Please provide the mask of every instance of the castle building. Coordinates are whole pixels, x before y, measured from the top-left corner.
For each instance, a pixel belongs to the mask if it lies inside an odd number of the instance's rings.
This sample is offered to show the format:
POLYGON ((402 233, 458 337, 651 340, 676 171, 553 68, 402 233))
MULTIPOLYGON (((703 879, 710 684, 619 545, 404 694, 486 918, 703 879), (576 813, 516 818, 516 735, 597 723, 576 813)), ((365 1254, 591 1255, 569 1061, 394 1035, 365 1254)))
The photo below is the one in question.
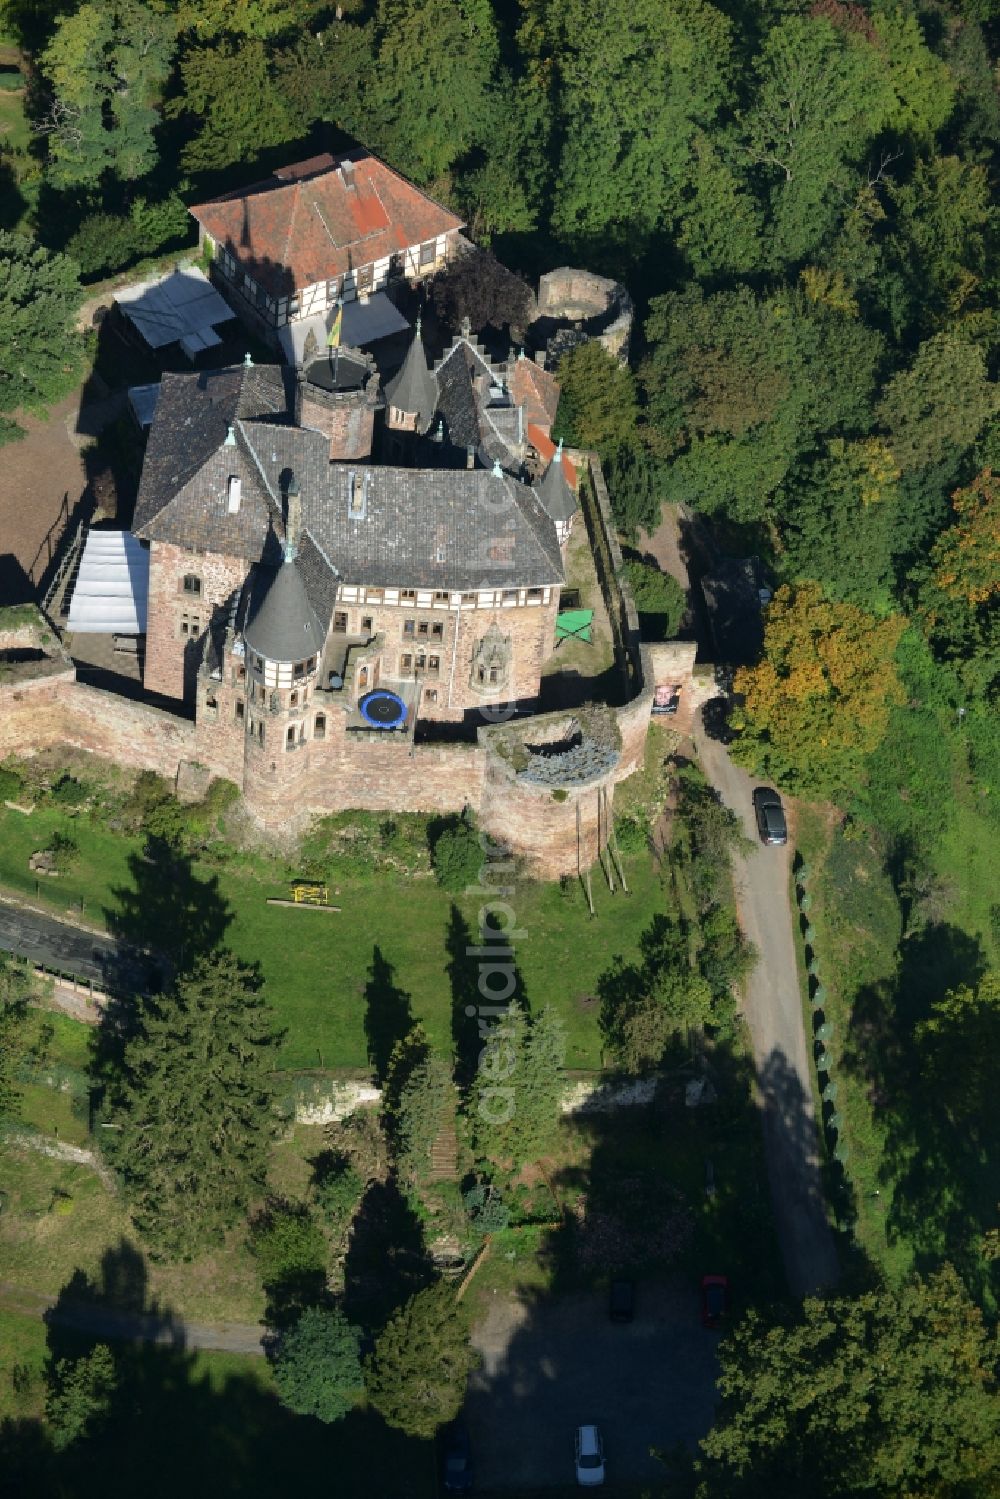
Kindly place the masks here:
POLYGON ((360 148, 335 157, 328 153, 278 170, 267 180, 220 196, 190 209, 199 226, 199 244, 211 246, 213 273, 219 287, 245 322, 273 341, 277 330, 295 321, 325 314, 337 304, 370 294, 399 279, 414 281, 435 273, 455 252, 462 221, 369 153, 360 148))
POLYGON ((335 402, 350 399, 350 419, 372 413, 371 367, 352 350, 339 356, 355 369, 344 390, 317 372, 255 366, 164 377, 137 501, 134 533, 151 548, 144 686, 150 691, 194 706, 227 761, 290 751, 349 732, 369 733, 362 700, 379 689, 400 702, 400 727, 410 731, 418 719, 456 722, 497 698, 528 706, 537 698, 543 666, 552 649, 564 570, 561 549, 576 502, 560 471, 531 486, 495 459, 489 467, 410 467, 353 459, 366 442, 335 402))

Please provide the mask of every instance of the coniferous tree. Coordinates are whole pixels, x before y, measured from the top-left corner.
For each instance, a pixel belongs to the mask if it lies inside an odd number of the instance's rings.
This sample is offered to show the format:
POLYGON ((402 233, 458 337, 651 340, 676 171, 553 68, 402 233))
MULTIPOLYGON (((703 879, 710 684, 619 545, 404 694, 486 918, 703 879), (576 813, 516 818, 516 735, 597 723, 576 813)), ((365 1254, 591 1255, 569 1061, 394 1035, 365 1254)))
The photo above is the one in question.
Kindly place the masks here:
POLYGON ((467 1379, 478 1358, 470 1344, 467 1325, 452 1288, 440 1282, 416 1294, 381 1331, 365 1372, 365 1382, 370 1402, 388 1424, 418 1438, 428 1440, 459 1412, 465 1399, 467 1379))
POLYGON ((276 1129, 272 1072, 278 1040, 257 970, 239 961, 230 951, 222 950, 198 960, 192 970, 178 979, 169 993, 148 1003, 137 1034, 126 1044, 121 1072, 112 1085, 106 1146, 110 1160, 121 1174, 132 1217, 156 1254, 165 1257, 188 1256, 219 1241, 264 1186, 269 1146, 276 1129))
POLYGON ((565 1052, 563 1023, 549 1005, 532 1020, 522 1005, 514 1001, 492 1025, 480 1056, 472 1093, 473 1132, 478 1153, 496 1162, 518 1167, 539 1157, 550 1144, 559 1113, 565 1052))

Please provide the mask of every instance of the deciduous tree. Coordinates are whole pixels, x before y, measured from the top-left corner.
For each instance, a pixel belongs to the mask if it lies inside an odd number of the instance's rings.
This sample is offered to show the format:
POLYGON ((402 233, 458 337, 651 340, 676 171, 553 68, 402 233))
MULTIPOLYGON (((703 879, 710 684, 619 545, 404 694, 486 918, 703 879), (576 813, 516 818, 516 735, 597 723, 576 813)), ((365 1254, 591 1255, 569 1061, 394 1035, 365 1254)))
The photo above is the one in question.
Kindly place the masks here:
POLYGON ((96 186, 107 172, 128 183, 144 176, 157 161, 154 133, 159 117, 156 107, 170 71, 175 45, 175 22, 138 0, 104 0, 102 4, 88 3, 58 21, 54 34, 40 61, 54 98, 45 125, 49 138, 49 176, 59 186, 96 186))
POLYGON ((313 1416, 327 1424, 341 1420, 358 1400, 363 1390, 359 1332, 336 1307, 313 1306, 305 1309, 294 1324, 280 1339, 274 1358, 275 1380, 282 1403, 296 1414, 313 1416))
POLYGON ((951 455, 959 455, 974 442, 988 417, 1000 408, 996 385, 989 381, 984 350, 951 331, 941 332, 921 344, 911 365, 892 377, 877 411, 899 468, 904 471, 929 466, 951 455))
POLYGON ((620 449, 634 446, 637 441, 638 403, 634 377, 630 369, 624 367, 595 340, 589 340, 565 355, 559 362, 558 375, 561 384, 560 403, 553 429, 553 437, 562 438, 573 446, 596 449, 603 458, 609 458, 620 449))
POLYGON ((16 1083, 17 1068, 28 1050, 29 1002, 36 995, 38 987, 27 965, 0 953, 0 1118, 17 1113, 20 1102, 20 1093, 16 1083))
POLYGON ((1000 1477, 1000 1403, 996 1394, 994 1341, 954 1271, 946 1266, 925 1280, 915 1278, 896 1292, 886 1287, 855 1297, 808 1298, 795 1318, 774 1322, 751 1308, 720 1344, 722 1410, 703 1446, 703 1497, 805 1492, 828 1499, 834 1496, 989 1493, 1000 1477))
POLYGON ((829 601, 815 582, 779 588, 767 612, 763 660, 736 673, 733 688, 745 700, 733 719, 741 734, 732 751, 733 758, 756 773, 814 797, 843 795, 862 776, 865 757, 879 744, 886 730, 890 708, 903 698, 893 658, 905 622, 898 615, 879 619, 852 604, 829 601))
POLYGON ((111 1348, 100 1342, 86 1355, 76 1359, 62 1359, 57 1362, 50 1377, 50 1386, 46 1401, 46 1414, 55 1447, 62 1450, 84 1437, 93 1435, 108 1415, 117 1389, 118 1380, 111 1348))
POLYGON ((22 235, 0 231, 0 443, 22 435, 18 426, 4 414, 20 409, 39 410, 60 399, 72 388, 81 370, 83 344, 75 329, 75 317, 82 297, 77 268, 66 256, 50 254, 22 235))

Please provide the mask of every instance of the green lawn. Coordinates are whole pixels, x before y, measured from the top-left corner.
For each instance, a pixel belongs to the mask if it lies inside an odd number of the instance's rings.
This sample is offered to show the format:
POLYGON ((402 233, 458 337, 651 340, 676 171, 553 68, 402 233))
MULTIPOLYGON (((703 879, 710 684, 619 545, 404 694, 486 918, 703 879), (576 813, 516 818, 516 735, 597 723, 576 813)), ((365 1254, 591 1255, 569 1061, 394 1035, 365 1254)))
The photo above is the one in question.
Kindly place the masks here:
MULTIPOLYGON (((134 896, 136 909, 147 914, 158 944, 171 951, 170 910, 173 897, 203 911, 220 903, 230 921, 224 938, 242 958, 261 963, 271 1002, 287 1032, 278 1063, 284 1069, 364 1069, 367 1065, 366 1012, 406 1010, 424 1022, 433 1041, 445 1048, 452 1043, 448 942, 453 903, 431 878, 382 871, 375 875, 331 865, 331 900, 343 907, 339 914, 266 905, 267 895, 287 895, 286 871, 279 863, 234 854, 223 864, 194 865, 186 891, 164 892, 141 860, 141 840, 111 833, 85 816, 74 817, 43 802, 30 817, 6 810, 0 812, 0 886, 22 893, 61 914, 84 907, 85 919, 101 925, 134 896), (67 876, 39 881, 28 871, 28 858, 58 830, 70 832, 81 848, 77 864, 67 876)), ((523 936, 516 941, 516 960, 530 1006, 556 1005, 567 1027, 567 1066, 576 1069, 598 1068, 601 1060, 595 996, 597 981, 616 953, 631 954, 665 899, 652 857, 642 855, 627 861, 631 895, 611 895, 597 872, 594 879, 595 919, 590 918, 581 889, 574 883, 565 894, 557 884, 521 884, 511 900, 523 936)), ((454 939, 463 975, 475 988, 478 960, 465 957, 465 948, 475 937, 479 899, 462 897, 457 920, 466 924, 454 939)))

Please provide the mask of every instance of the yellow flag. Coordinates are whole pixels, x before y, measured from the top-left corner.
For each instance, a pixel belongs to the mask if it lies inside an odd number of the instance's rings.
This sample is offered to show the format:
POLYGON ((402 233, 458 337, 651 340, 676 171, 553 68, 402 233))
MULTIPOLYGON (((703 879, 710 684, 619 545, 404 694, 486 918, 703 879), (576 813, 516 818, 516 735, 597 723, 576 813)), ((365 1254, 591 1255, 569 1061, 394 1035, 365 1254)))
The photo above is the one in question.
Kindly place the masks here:
POLYGON ((341 341, 342 324, 343 310, 342 305, 338 305, 337 312, 329 333, 326 345, 330 348, 339 348, 341 341))

